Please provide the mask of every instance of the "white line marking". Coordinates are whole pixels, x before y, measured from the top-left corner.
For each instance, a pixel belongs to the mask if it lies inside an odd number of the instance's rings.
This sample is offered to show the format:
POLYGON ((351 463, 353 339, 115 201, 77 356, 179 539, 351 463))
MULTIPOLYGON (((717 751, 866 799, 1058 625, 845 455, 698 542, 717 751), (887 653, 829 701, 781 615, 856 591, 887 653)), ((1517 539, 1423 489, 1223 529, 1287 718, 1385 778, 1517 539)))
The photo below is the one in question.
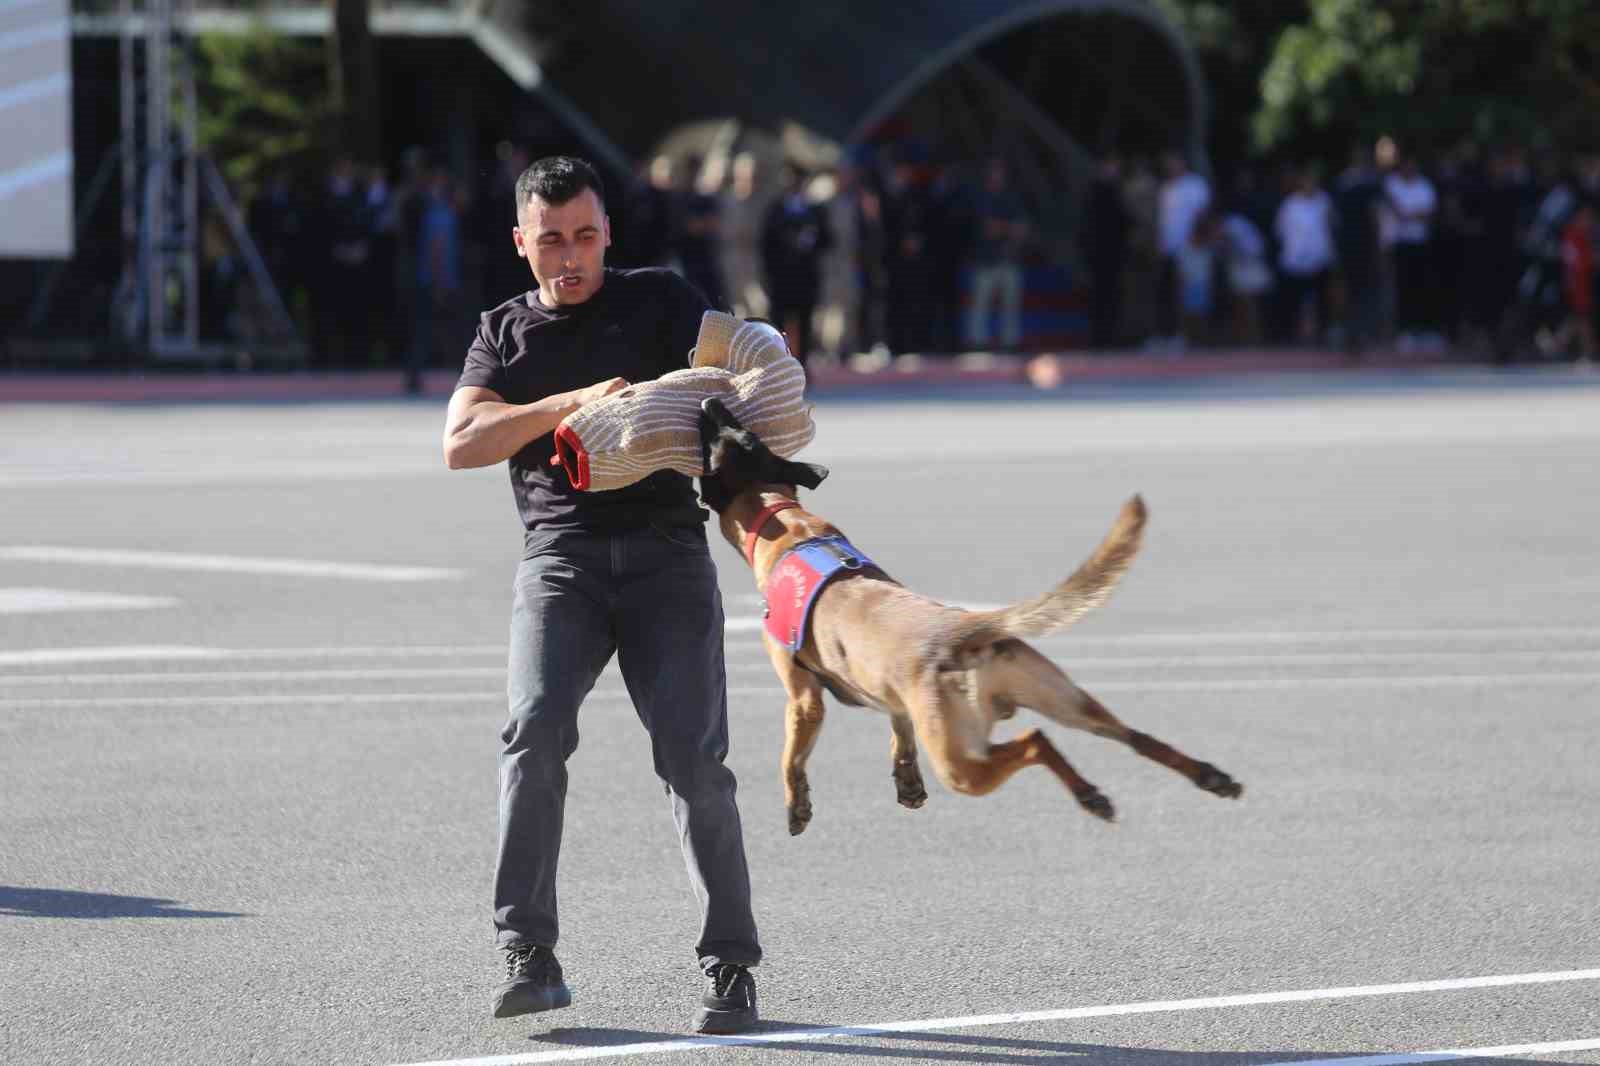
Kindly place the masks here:
POLYGON ((130 684, 184 682, 233 682, 339 680, 394 680, 504 678, 505 667, 488 667, 359 669, 231 671, 178 671, 174 672, 45 674, 0 676, 0 687, 54 684, 130 684))
MULTIPOLYGON (((57 707, 139 707, 227 705, 279 705, 335 703, 419 703, 504 700, 504 691, 472 692, 346 693, 321 693, 227 696, 141 697, 49 697, 0 699, 0 710, 57 707)), ((1371 678, 1320 678, 1301 681, 1209 680, 1162 683, 1125 683, 1085 684, 1093 692, 1184 691, 1246 691, 1256 689, 1289 689, 1305 687, 1399 687, 1455 685, 1600 683, 1600 673, 1586 674, 1545 674, 1371 678)), ((730 686, 726 692, 730 698, 778 696, 783 690, 775 678, 765 686, 730 686)), ((603 701, 631 699, 625 688, 595 688, 586 699, 603 701)))
POLYGON ((1554 1054, 1600 1048, 1600 1038, 1490 1047, 1447 1049, 1429 1051, 1307 1060, 1303 1059, 1266 1064, 1262 1066, 1402 1066, 1406 1064, 1456 1060, 1466 1058, 1502 1057, 1520 1055, 1554 1054))
POLYGON ((76 663, 211 659, 222 656, 217 650, 190 646, 115 646, 111 647, 89 647, 11 651, 0 651, 0 666, 33 665, 54 665, 76 663))
POLYGON ((1582 661, 1600 658, 1600 649, 1527 650, 1365 652, 1325 654, 1281 654, 1222 656, 1177 656, 1065 657, 1066 664, 1076 669, 1099 668, 1134 668, 1277 666, 1354 666, 1384 663, 1409 664, 1467 662, 1480 663, 1487 659, 1503 662, 1582 661))
MULTIPOLYGON (((127 673, 83 672, 59 674, 26 674, 0 675, 0 687, 39 685, 182 683, 335 680, 397 680, 505 678, 505 666, 478 666, 474 667, 438 667, 283 670, 207 671, 166 671, 127 673)), ((764 663, 728 664, 731 673, 771 674, 771 665, 764 663)), ((187 658, 214 659, 218 656, 201 654, 187 658)), ((0 666, 5 664, 4 656, 0 656, 0 666)))
POLYGON ((0 546, 0 560, 122 566, 197 571, 245 573, 305 577, 327 577, 363 580, 404 582, 442 579, 459 575, 459 570, 427 567, 376 565, 282 558, 264 558, 151 551, 77 548, 60 546, 0 546))
POLYGON ((0 710, 58 707, 62 706, 87 708, 106 707, 128 708, 153 707, 260 706, 314 704, 341 704, 470 703, 488 700, 505 701, 504 691, 460 693, 438 692, 399 693, 314 693, 291 695, 219 696, 199 697, 115 697, 80 699, 51 698, 31 699, 0 699, 0 710))
MULTIPOLYGON (((433 464, 415 466, 355 464, 253 467, 234 464, 223 469, 147 470, 143 471, 71 470, 17 470, 0 472, 0 487, 49 488, 64 488, 95 484, 174 486, 265 481, 306 481, 369 480, 373 478, 436 477, 433 464)), ((0 389, 0 404, 5 402, 4 392, 0 389)))
MULTIPOLYGON (((1600 641, 1600 627, 1569 626, 1565 627, 1368 629, 1364 630, 1239 632, 1213 631, 1194 633, 1135 633, 1112 635, 1086 635, 1074 632, 1061 632, 1031 641, 1059 653, 1062 646, 1204 645, 1242 643, 1273 645, 1311 643, 1342 643, 1403 641, 1450 642, 1572 639, 1600 641)), ((737 627, 740 631, 761 629, 760 619, 748 619, 737 627)))
MULTIPOLYGON (((507 695, 503 689, 470 692, 324 693, 218 696, 64 697, 14 698, 0 699, 0 710, 19 710, 57 708, 138 708, 226 706, 292 706, 302 704, 363 704, 504 703, 507 695)), ((772 686, 757 688, 736 687, 728 689, 728 696, 781 696, 782 689, 774 682, 772 686)), ((624 688, 593 690, 587 700, 622 701, 632 699, 624 688)))
POLYGON ((1298 631, 1240 632, 1217 631, 1194 633, 1141 633, 1104 636, 1091 636, 1063 633, 1044 639, 1069 641, 1074 644, 1203 644, 1244 642, 1272 644, 1323 642, 1388 641, 1427 641, 1537 639, 1600 639, 1600 627, 1557 626, 1552 627, 1369 629, 1330 631, 1298 631))
POLYGON ((135 596, 38 587, 0 588, 0 614, 9 614, 76 611, 150 609, 176 606, 180 601, 170 597, 135 596))
POLYGON ((1095 692, 1264 691, 1316 687, 1432 687, 1539 683, 1560 684, 1589 682, 1600 683, 1600 672, 1594 673, 1544 673, 1465 675, 1377 676, 1324 677, 1292 679, 1201 679, 1145 682, 1125 681, 1101 682, 1078 680, 1082 687, 1095 692))
POLYGON ((774 1031, 735 1037, 708 1037, 600 1047, 567 1049, 414 1063, 407 1066, 519 1066, 525 1064, 655 1055, 720 1047, 823 1041, 841 1037, 867 1037, 895 1033, 908 1033, 1119 1016, 1476 989, 1600 979, 1600 969, 1581 970, 1234 995, 911 1021, 894 1021, 864 1025, 774 1031))
POLYGON ((209 660, 241 659, 252 660, 315 658, 406 658, 494 655, 505 658, 508 651, 506 645, 461 645, 457 646, 322 647, 234 649, 193 646, 122 646, 24 650, 0 653, 0 665, 48 665, 77 662, 159 661, 200 659, 209 660))

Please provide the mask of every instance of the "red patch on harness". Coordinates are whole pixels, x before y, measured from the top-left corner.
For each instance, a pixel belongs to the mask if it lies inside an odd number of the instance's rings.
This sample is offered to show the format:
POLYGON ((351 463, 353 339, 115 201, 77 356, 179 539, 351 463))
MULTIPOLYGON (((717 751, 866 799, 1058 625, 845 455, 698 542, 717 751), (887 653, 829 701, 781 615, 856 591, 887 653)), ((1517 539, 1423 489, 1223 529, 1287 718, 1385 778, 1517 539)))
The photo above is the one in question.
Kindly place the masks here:
POLYGON ((830 537, 804 542, 784 554, 768 575, 765 591, 767 606, 765 629, 770 636, 793 652, 798 651, 804 643, 810 616, 819 593, 831 579, 841 573, 873 566, 870 559, 859 553, 843 537, 830 537))

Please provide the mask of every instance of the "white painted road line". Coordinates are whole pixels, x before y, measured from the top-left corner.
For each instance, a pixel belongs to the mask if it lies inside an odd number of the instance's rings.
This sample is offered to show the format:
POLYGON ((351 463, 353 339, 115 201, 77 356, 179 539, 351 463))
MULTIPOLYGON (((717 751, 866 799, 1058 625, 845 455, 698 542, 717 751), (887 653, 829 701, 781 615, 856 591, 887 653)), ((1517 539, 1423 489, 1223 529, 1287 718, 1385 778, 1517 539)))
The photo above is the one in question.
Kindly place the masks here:
POLYGON ((407 582, 443 579, 460 575, 460 570, 427 567, 380 565, 280 558, 264 558, 135 550, 98 549, 32 545, 0 547, 0 560, 95 565, 301 577, 342 578, 374 581, 407 582))
POLYGON ((1331 643, 1370 641, 1438 641, 1480 640, 1493 641, 1516 640, 1580 639, 1600 641, 1600 627, 1584 626, 1545 626, 1541 627, 1359 629, 1327 631, 1286 631, 1248 632, 1211 631, 1192 633, 1136 633, 1106 636, 1094 636, 1063 632, 1044 639, 1052 641, 1067 641, 1075 645, 1094 644, 1195 644, 1258 643, 1262 644, 1331 643))
MULTIPOLYGON (((0 698, 0 711, 60 708, 94 709, 99 708, 223 707, 228 706, 282 706, 336 704, 375 704, 504 703, 507 693, 502 689, 469 692, 329 693, 193 696, 83 697, 0 698)), ((728 690, 729 697, 762 696, 781 698, 782 690, 775 680, 771 686, 750 688, 734 687, 728 690)), ((587 699, 606 701, 631 699, 624 688, 593 690, 587 699)))
POLYGON ((1116 681, 1100 682, 1075 678, 1080 687, 1093 692, 1192 692, 1268 691, 1307 688, 1374 688, 1446 687, 1530 684, 1600 684, 1600 673, 1529 673, 1462 675, 1358 676, 1270 679, 1200 679, 1161 681, 1116 681))
MULTIPOLYGON (((357 669, 209 671, 160 671, 129 673, 114 673, 89 671, 65 674, 24 674, 0 675, 0 688, 17 686, 197 683, 220 683, 331 680, 355 680, 504 679, 506 669, 502 666, 460 667, 363 668, 357 669)), ((770 665, 764 661, 757 663, 731 663, 727 668, 730 673, 763 675, 772 673, 770 665)))
POLYGON ((39 709, 54 707, 103 708, 266 706, 291 706, 308 704, 389 704, 458 703, 477 703, 489 700, 504 702, 505 691, 474 692, 350 693, 314 693, 290 695, 216 696, 202 697, 114 697, 79 699, 55 698, 27 699, 0 699, 0 710, 39 709))
MULTIPOLYGON (((1170 682, 1086 683, 1082 686, 1093 693, 1284 690, 1315 687, 1377 687, 1386 688, 1539 684, 1600 685, 1600 672, 1587 674, 1522 674, 1459 676, 1318 678, 1299 680, 1203 680, 1170 682)), ((349 693, 319 693, 225 696, 145 697, 53 697, 0 699, 0 710, 60 707, 64 708, 265 705, 293 705, 299 703, 406 703, 469 702, 505 699, 503 690, 471 692, 349 693)), ((778 697, 783 691, 775 676, 765 685, 729 686, 728 697, 778 697)), ((600 687, 593 690, 586 699, 606 701, 631 699, 625 688, 600 687)))
POLYGON ((12 651, 0 651, 0 666, 55 665, 78 663, 201 660, 224 657, 220 650, 191 646, 110 646, 104 647, 47 648, 12 651))
POLYGON ((174 598, 85 592, 77 590, 29 587, 0 588, 0 614, 8 614, 169 608, 178 605, 180 601, 174 598))
POLYGON ((485 666, 481 667, 292 670, 218 671, 176 671, 133 673, 104 673, 88 672, 69 674, 0 675, 0 687, 46 685, 111 685, 163 683, 220 683, 329 680, 395 680, 504 678, 505 667, 485 666))
MULTIPOLYGON (((307 482, 312 481, 355 480, 367 481, 374 478, 435 477, 435 462, 413 464, 316 464, 264 466, 228 463, 212 468, 187 467, 169 470, 52 469, 44 470, 0 467, 0 487, 23 488, 80 488, 86 485, 104 484, 166 487, 265 481, 307 482)), ((0 406, 5 403, 5 395, 0 391, 0 406)))
POLYGON ((1381 664, 1480 663, 1491 659, 1497 662, 1577 662, 1600 659, 1600 648, 1593 649, 1364 652, 1321 654, 1297 654, 1161 656, 1063 657, 1065 664, 1076 669, 1101 668, 1142 668, 1206 667, 1355 666, 1381 664))
POLYGON ((1308 1060, 1302 1059, 1266 1064, 1262 1066, 1402 1066, 1406 1064, 1525 1055, 1553 1054, 1600 1049, 1600 1039, 1583 1039, 1491 1047, 1447 1049, 1430 1051, 1308 1060))
POLYGON ((1294 1003, 1595 980, 1600 979, 1600 969, 1581 970, 1246 994, 911 1021, 894 1021, 864 1025, 772 1031, 734 1037, 707 1037, 588 1048, 576 1048, 414 1063, 407 1066, 520 1066, 528 1064, 658 1055, 714 1048, 825 1041, 839 1037, 860 1037, 1121 1016, 1294 1003))
MULTIPOLYGON (((0 651, 0 666, 103 661, 157 661, 189 658, 257 660, 339 658, 439 658, 485 656, 506 657, 505 643, 455 645, 338 646, 246 648, 138 646, 0 651)), ((1072 645, 1214 643, 1259 641, 1269 636, 1278 642, 1303 643, 1393 638, 1403 632, 1411 639, 1435 638, 1442 644, 1458 638, 1513 639, 1600 638, 1600 628, 1549 627, 1545 628, 1456 630, 1377 630, 1330 633, 1164 633, 1098 637, 1067 636, 1072 645)), ((1367 662, 1446 661, 1445 656, 1467 659, 1581 659, 1600 655, 1600 650, 1580 649, 1521 651, 1491 650, 1464 652, 1393 652, 1334 654, 1325 656, 1269 653, 1258 656, 1137 657, 1064 658, 1065 664, 1076 669, 1087 666, 1242 665, 1356 665, 1367 662)), ((761 642, 736 637, 728 643, 735 653, 763 652, 761 642)), ((759 631, 760 619, 730 619, 734 633, 759 631)), ((1063 654, 1051 637, 1048 650, 1057 655, 1063 654)))

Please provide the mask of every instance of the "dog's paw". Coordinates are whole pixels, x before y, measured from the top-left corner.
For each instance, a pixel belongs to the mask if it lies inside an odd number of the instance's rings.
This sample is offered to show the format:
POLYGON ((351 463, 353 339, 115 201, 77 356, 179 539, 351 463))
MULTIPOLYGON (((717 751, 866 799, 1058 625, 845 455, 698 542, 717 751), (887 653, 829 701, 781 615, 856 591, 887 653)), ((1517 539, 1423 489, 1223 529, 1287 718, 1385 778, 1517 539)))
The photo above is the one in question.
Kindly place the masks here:
POLYGON ((812 817, 812 809, 809 802, 801 805, 792 806, 788 808, 788 831, 791 836, 798 836, 806 830, 812 817))
POLYGON ((1097 789, 1092 787, 1087 790, 1075 796, 1081 807, 1089 813, 1107 822, 1115 822, 1115 808, 1110 800, 1097 789))
POLYGON ((1220 797, 1236 799, 1242 795, 1243 785, 1237 782, 1226 773, 1208 763, 1201 763, 1195 782, 1198 787, 1220 797))
POLYGON ((899 804, 910 809, 917 809, 924 805, 928 796, 921 774, 914 763, 903 766, 897 766, 893 772, 899 804))

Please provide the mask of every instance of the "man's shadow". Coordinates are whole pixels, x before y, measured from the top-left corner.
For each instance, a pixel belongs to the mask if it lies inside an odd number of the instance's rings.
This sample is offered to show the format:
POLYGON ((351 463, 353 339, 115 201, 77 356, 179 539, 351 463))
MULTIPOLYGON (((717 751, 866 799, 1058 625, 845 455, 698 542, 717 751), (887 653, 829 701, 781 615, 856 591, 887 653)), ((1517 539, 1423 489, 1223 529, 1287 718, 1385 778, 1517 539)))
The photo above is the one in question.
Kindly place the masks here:
POLYGON ((91 919, 161 917, 166 918, 231 918, 248 916, 240 913, 184 909, 176 900, 52 889, 0 885, 0 916, 45 917, 91 919))
MULTIPOLYGON (((744 1042, 738 1037, 695 1037, 684 1034, 607 1028, 555 1028, 528 1036, 531 1040, 573 1047, 600 1048, 640 1043, 708 1041, 773 1050, 932 1062, 1005 1064, 1009 1066, 1199 1066, 1262 1066, 1269 1063, 1370 1056, 1374 1051, 1280 1051, 1234 1052, 1170 1050, 943 1032, 899 1032, 862 1027, 822 1039, 774 1040, 770 1034, 803 1033, 814 1027, 776 1021, 764 1021, 747 1035, 763 1037, 759 1042, 744 1042), (888 1046, 863 1043, 859 1040, 883 1041, 888 1046), (925 1046, 892 1046, 895 1041, 925 1046)), ((1499 1057, 1470 1059, 1477 1066, 1543 1066, 1535 1060, 1499 1057)))

